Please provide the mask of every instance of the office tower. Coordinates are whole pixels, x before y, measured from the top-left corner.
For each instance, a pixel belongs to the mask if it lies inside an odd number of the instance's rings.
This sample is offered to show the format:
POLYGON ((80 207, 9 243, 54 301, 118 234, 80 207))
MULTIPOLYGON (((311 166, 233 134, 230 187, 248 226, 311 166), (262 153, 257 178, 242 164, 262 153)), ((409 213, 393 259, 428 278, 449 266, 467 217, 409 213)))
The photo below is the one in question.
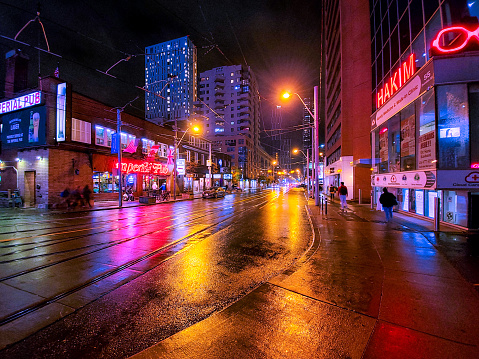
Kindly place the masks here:
MULTIPOLYGON (((308 110, 303 106, 303 112, 302 124, 303 126, 302 135, 303 151, 306 153, 308 149, 311 153, 312 145, 312 127, 314 124, 314 120, 311 116, 308 110)), ((313 106, 312 108, 311 98, 304 98, 304 102, 307 107, 313 111, 314 111, 313 106)))
POLYGON ((146 119, 157 124, 161 124, 178 120, 184 120, 190 117, 194 102, 197 96, 197 61, 196 48, 187 36, 177 39, 150 46, 145 48, 145 87, 146 91, 145 110, 146 119))
POLYGON ((369 200, 370 184, 370 105, 371 73, 370 59, 369 2, 365 0, 323 0, 322 19, 322 82, 323 86, 320 101, 322 105, 320 117, 325 126, 325 156, 324 187, 331 185, 338 187, 342 180, 349 189, 348 199, 359 199, 359 189, 364 200, 369 200))

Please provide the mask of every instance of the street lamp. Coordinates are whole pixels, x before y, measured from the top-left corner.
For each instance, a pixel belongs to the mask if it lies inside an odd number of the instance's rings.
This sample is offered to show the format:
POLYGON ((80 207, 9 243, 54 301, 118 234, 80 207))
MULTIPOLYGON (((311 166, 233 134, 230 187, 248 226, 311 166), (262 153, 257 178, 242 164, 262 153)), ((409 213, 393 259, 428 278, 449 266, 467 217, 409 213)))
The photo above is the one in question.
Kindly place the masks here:
POLYGON ((304 154, 304 152, 302 150, 296 149, 293 150, 293 153, 297 153, 300 152, 306 157, 307 163, 306 179, 307 189, 307 196, 309 201, 310 186, 309 165, 309 147, 307 150, 307 154, 304 154))
MULTIPOLYGON (((313 180, 315 180, 314 189, 315 205, 319 207, 319 181, 318 177, 319 157, 319 126, 318 103, 318 95, 319 87, 315 85, 314 90, 314 114, 308 107, 298 93, 294 93, 300 100, 305 108, 313 118, 314 122, 313 126, 314 132, 313 140, 314 144, 313 146, 314 150, 313 180)), ((286 92, 281 96, 285 99, 289 99, 292 93, 286 92)))

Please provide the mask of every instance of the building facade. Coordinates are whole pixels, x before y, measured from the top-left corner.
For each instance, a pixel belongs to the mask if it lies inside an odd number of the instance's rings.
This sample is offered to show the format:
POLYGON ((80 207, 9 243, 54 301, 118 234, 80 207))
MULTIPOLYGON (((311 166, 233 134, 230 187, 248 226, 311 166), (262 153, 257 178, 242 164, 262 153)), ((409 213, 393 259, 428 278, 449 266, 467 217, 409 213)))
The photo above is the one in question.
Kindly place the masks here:
MULTIPOLYGON (((71 190, 88 185, 93 192, 95 200, 106 200, 118 198, 119 188, 119 164, 118 151, 121 152, 122 189, 131 188, 136 198, 149 196, 164 183, 170 192, 176 187, 177 192, 199 193, 206 187, 208 172, 209 144, 206 140, 186 134, 183 141, 177 146, 177 155, 175 163, 174 147, 175 132, 124 112, 118 113, 109 106, 72 91, 72 85, 54 77, 42 78, 38 88, 13 93, 11 98, 0 101, 0 121, 2 125, 0 156, 0 191, 14 191, 18 189, 26 207, 52 208, 64 204, 60 194, 67 186, 71 190), (118 115, 121 115, 120 147, 115 139, 118 128, 118 115), (173 186, 173 168, 176 163, 177 169, 176 186, 173 186)), ((230 169, 230 157, 224 154, 212 152, 212 178, 216 185, 231 185, 231 173, 223 169, 230 169)))
POLYGON ((197 55, 196 48, 188 37, 183 37, 177 39, 150 46, 145 48, 145 113, 146 119, 157 124, 163 124, 167 122, 184 120, 190 117, 194 102, 197 96, 197 55))
POLYGON ((250 68, 242 65, 233 65, 214 68, 200 74, 199 91, 198 100, 195 105, 195 119, 203 123, 203 136, 211 141, 215 150, 226 153, 231 156, 232 170, 237 172, 237 180, 247 187, 254 187, 258 185, 257 180, 263 170, 268 169, 271 158, 264 156, 265 152, 260 145, 260 133, 259 129, 260 117, 260 107, 258 86, 254 74, 250 68))
POLYGON ((439 199, 439 219, 450 224, 471 228, 479 229, 479 145, 473 140, 478 134, 479 114, 477 110, 479 103, 479 45, 467 35, 479 27, 479 4, 458 0, 450 1, 419 0, 411 1, 373 2, 371 10, 371 38, 373 93, 373 112, 371 119, 372 156, 374 174, 371 178, 376 200, 385 186, 398 197, 399 210, 430 218, 435 217, 435 202, 439 199))
POLYGON ((363 49, 369 49, 369 3, 365 0, 340 1, 334 0, 324 0, 322 15, 322 69, 323 77, 321 81, 323 88, 321 95, 321 112, 320 117, 324 122, 325 130, 324 167, 324 190, 327 191, 328 186, 338 187, 343 180, 348 188, 348 199, 352 199, 365 201, 370 199, 370 169, 371 165, 370 156, 371 151, 368 127, 370 114, 369 97, 368 93, 371 86, 371 79, 370 52, 363 49))

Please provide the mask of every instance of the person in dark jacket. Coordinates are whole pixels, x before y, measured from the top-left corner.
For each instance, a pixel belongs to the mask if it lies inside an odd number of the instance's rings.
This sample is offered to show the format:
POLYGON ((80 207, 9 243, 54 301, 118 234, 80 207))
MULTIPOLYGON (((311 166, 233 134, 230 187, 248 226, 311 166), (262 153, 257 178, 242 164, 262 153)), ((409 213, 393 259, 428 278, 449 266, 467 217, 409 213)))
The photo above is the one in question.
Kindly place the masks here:
POLYGON ((392 193, 388 192, 387 188, 384 188, 379 200, 384 210, 386 218, 387 223, 388 222, 392 219, 393 213, 393 206, 398 204, 395 196, 392 193))

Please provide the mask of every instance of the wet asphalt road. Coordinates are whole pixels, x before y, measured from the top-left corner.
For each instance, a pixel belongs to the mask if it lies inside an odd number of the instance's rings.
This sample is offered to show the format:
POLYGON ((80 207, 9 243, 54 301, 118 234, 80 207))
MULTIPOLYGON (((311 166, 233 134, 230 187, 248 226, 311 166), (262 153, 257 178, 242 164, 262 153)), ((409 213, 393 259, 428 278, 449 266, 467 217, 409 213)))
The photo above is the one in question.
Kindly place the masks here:
POLYGON ((286 194, 281 189, 229 195, 222 199, 188 201, 158 205, 89 212, 20 216, 3 219, 0 237, 0 332, 1 358, 98 358, 121 358, 133 355, 227 307, 294 263, 311 245, 312 233, 306 212, 304 192, 294 189, 286 194))

